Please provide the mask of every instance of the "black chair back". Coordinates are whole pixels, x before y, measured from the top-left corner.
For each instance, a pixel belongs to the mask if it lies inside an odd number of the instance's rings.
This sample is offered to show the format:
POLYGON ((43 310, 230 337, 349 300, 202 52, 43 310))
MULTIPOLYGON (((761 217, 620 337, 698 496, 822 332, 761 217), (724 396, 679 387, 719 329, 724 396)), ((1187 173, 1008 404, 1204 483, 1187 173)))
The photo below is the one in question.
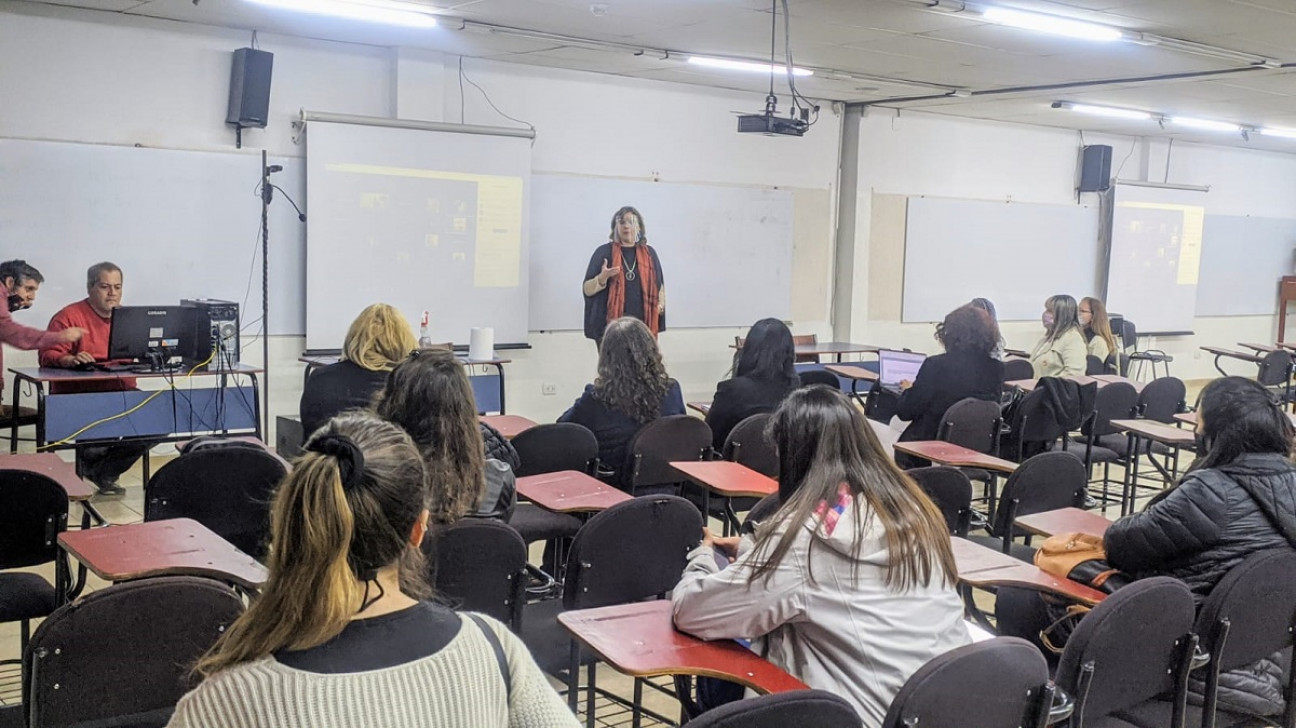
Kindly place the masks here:
POLYGON ((725 441, 722 454, 723 458, 743 465, 751 469, 773 478, 777 478, 779 467, 777 451, 766 432, 771 413, 758 413, 745 418, 732 429, 725 441))
POLYGON ((1279 349, 1265 354, 1259 365, 1257 380, 1261 385, 1268 387, 1280 386, 1286 384, 1290 376, 1293 361, 1292 356, 1288 351, 1279 349))
POLYGON ((1018 358, 1011 358, 1004 361, 1004 381, 1034 380, 1035 374, 1033 366, 1029 360, 1018 358))
POLYGON ((466 519, 439 528, 424 541, 424 550, 434 565, 434 585, 436 596, 443 598, 453 609, 485 613, 509 625, 514 632, 520 632, 528 548, 519 533, 504 523, 489 519, 466 519))
POLYGON ((859 728, 860 720, 853 706, 838 696, 822 690, 805 690, 769 694, 726 704, 704 712, 688 722, 689 728, 859 728))
POLYGON ((618 504, 595 515, 578 532, 569 550, 563 599, 565 609, 589 608, 631 602, 662 595, 675 587, 684 571, 687 553, 699 543, 703 523, 701 513, 691 502, 675 496, 647 496, 618 504))
POLYGON ((993 453, 997 449, 999 433, 1002 422, 1000 404, 996 401, 990 401, 971 398, 965 398, 950 406, 943 415, 937 436, 941 440, 983 453, 993 453))
POLYGON ((536 426, 517 435, 510 441, 518 455, 521 464, 514 474, 519 477, 570 470, 593 474, 598 456, 598 441, 588 428, 575 423, 551 423, 536 426))
POLYGON ((243 611, 243 602, 232 589, 214 580, 193 577, 160 577, 113 585, 89 594, 57 610, 36 629, 24 658, 24 700, 28 725, 55 728, 78 725, 164 725, 181 696, 193 687, 190 668, 243 611))
POLYGON ((1045 452, 1027 459, 1010 475, 1004 486, 994 518, 993 531, 995 536, 1006 539, 1012 538, 1014 520, 1021 516, 1068 507, 1082 507, 1087 487, 1087 474, 1080 458, 1068 452, 1045 452))
POLYGON ((818 385, 823 385, 838 389, 840 388, 841 384, 837 376, 831 372, 821 369, 806 369, 798 372, 799 379, 802 387, 818 385))
POLYGON ((45 475, 23 470, 2 469, 0 473, 0 569, 22 568, 53 562, 58 555, 57 535, 66 529, 69 506, 67 494, 59 483, 45 475))
MULTIPOLYGON (((1212 656, 1206 670, 1206 713, 1214 713, 1220 673, 1251 664, 1278 651, 1291 648, 1296 627, 1296 552, 1287 547, 1255 553, 1230 570, 1211 592, 1198 614, 1196 631, 1202 640, 1202 650, 1212 656)), ((1295 685, 1287 687, 1287 711, 1282 724, 1289 727, 1296 719, 1295 685)), ((1289 680, 1296 680, 1290 665, 1284 665, 1289 680)))
POLYGON ((1186 389, 1183 381, 1175 377, 1162 377, 1149 382, 1139 394, 1138 403, 1139 414, 1144 418, 1168 424, 1174 424, 1173 415, 1184 411, 1185 405, 1186 389))
POLYGON ((972 483, 965 473, 955 468, 936 466, 913 469, 906 471, 932 500, 941 512, 952 535, 966 537, 970 528, 972 491, 972 483))
POLYGON ((683 479, 680 473, 668 464, 672 461, 704 460, 710 452, 713 438, 710 428, 702 419, 686 415, 675 415, 660 418, 649 423, 639 430, 632 439, 627 450, 627 462, 622 472, 632 494, 637 488, 678 483, 683 479))
POLYGON ((1124 382, 1114 382, 1098 389, 1095 398, 1094 416, 1082 431, 1087 435, 1094 438, 1120 432, 1110 424, 1113 419, 1129 419, 1135 416, 1139 407, 1139 393, 1131 384, 1124 382))
POLYGON ((1127 709, 1166 693, 1177 692, 1179 701, 1185 697, 1188 667, 1197 640, 1193 634, 1194 606, 1191 592, 1181 581, 1168 577, 1152 577, 1123 587, 1107 598, 1082 619, 1068 639, 1055 674, 1057 686, 1072 695, 1076 702, 1070 725, 1082 728, 1116 712, 1127 709))
POLYGON ((942 728, 975 725, 979 728, 1016 728, 1039 725, 1040 711, 1047 711, 1052 693, 1047 662, 1037 648, 1021 638, 1000 637, 954 649, 931 660, 910 677, 893 700, 881 728, 904 728, 911 726, 942 728))
POLYGON ((146 522, 174 518, 191 518, 201 523, 245 553, 263 562, 268 544, 270 503, 274 490, 287 473, 284 462, 262 447, 230 440, 226 445, 187 452, 158 469, 148 482, 144 517, 146 522))

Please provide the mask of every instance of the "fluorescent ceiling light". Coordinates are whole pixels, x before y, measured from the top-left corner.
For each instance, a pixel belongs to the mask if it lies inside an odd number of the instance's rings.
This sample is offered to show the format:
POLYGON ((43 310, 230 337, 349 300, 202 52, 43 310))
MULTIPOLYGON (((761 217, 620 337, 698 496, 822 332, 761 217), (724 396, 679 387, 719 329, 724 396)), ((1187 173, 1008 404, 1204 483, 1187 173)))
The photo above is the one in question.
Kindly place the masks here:
POLYGON ((435 27, 437 23, 430 6, 395 0, 248 0, 254 3, 271 7, 371 22, 378 22, 413 27, 428 28, 435 27))
POLYGON ((1286 138, 1296 138, 1296 129, 1269 127, 1264 127, 1259 130, 1262 135, 1271 136, 1286 138))
POLYGON ((1112 27, 1050 15, 1020 11, 997 7, 991 7, 983 11, 982 16, 990 22, 1040 32, 1094 41, 1109 42, 1119 40, 1123 37, 1122 31, 1112 27))
MULTIPOLYGON (((701 56, 690 56, 687 61, 691 64, 711 68, 740 71, 757 72, 767 74, 773 72, 784 73, 787 66, 781 65, 773 66, 767 63, 744 61, 701 56)), ((814 71, 793 66, 793 76, 812 76, 814 71)))
POLYGON ((1066 102, 1059 102, 1058 107, 1076 112, 1105 117, 1145 121, 1153 118, 1151 113, 1135 110, 1066 102))
POLYGON ((1168 119, 1172 124, 1188 128, 1209 131, 1215 131, 1235 133, 1240 133, 1242 129, 1241 125, 1224 122, 1189 117, 1175 116, 1168 119))

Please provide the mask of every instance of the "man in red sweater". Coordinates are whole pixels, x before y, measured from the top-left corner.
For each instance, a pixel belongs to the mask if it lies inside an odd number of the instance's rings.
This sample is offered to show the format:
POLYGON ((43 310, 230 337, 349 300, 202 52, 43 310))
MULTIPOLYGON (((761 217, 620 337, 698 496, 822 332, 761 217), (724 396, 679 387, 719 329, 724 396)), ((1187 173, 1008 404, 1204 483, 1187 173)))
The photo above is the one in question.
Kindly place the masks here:
MULTIPOLYGON (((49 329, 55 331, 76 328, 85 330, 85 335, 80 340, 40 346, 40 366, 70 368, 107 360, 112 309, 121 305, 123 278, 121 268, 110 262, 100 262, 87 270, 87 298, 64 307, 50 320, 49 329)), ((124 472, 149 449, 148 443, 119 443, 111 445, 78 447, 82 475, 94 483, 101 494, 120 494, 125 492, 118 482, 119 476, 124 472)), ((52 393, 115 391, 135 388, 135 379, 123 377, 119 379, 59 385, 51 389, 52 393)))

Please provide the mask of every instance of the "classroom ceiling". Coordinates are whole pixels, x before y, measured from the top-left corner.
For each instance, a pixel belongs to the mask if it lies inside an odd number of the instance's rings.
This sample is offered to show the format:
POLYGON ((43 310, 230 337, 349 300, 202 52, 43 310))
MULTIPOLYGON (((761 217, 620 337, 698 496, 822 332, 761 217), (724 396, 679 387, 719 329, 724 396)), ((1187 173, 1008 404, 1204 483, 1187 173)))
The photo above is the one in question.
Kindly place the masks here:
MULTIPOLYGON (((929 6, 961 7, 959 0, 790 0, 791 44, 796 64, 816 71, 796 83, 803 96, 897 109, 918 109, 948 115, 1132 135, 1156 136, 1296 153, 1296 139, 1162 128, 1155 122, 1093 117, 1050 107, 1054 100, 1117 106, 1164 114, 1296 129, 1296 0, 984 0, 956 13, 929 6), (992 4, 1117 26, 1142 40, 1100 43, 1043 35, 987 22, 977 11, 992 4)), ((769 59, 771 0, 410 0, 436 8, 442 23, 433 30, 413 30, 274 10, 242 0, 38 0, 49 4, 366 44, 428 48, 459 55, 751 91, 750 111, 761 108, 769 77, 698 68, 685 62, 690 53, 754 60, 769 59)), ((782 76, 776 87, 783 109, 789 100, 782 76)), ((780 61, 783 28, 779 21, 780 61)))

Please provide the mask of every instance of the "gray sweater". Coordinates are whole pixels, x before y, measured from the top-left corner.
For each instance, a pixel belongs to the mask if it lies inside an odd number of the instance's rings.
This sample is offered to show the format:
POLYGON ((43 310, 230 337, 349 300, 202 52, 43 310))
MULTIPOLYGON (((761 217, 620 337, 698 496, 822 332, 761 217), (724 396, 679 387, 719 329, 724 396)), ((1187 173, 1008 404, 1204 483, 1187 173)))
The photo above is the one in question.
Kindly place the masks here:
POLYGON ((427 728, 577 728, 579 724, 542 673, 521 641, 497 621, 483 616, 500 639, 511 674, 511 694, 506 696, 504 682, 493 650, 482 631, 465 617, 463 627, 444 649, 428 657, 389 668, 355 673, 325 674, 292 669, 269 657, 225 670, 209 678, 181 699, 168 728, 427 728))

